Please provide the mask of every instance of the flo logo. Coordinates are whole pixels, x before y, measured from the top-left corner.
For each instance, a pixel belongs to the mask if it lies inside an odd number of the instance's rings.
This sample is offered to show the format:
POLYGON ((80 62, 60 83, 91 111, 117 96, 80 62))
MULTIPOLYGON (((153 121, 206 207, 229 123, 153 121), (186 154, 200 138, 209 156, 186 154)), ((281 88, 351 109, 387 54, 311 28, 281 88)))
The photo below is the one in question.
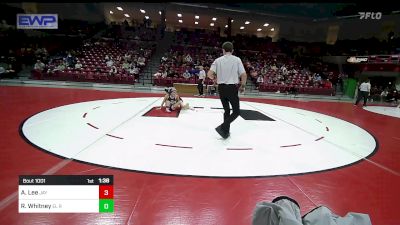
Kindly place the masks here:
POLYGON ((380 20, 382 16, 382 13, 380 12, 359 12, 360 17, 361 21, 363 19, 367 20, 366 19, 380 20))

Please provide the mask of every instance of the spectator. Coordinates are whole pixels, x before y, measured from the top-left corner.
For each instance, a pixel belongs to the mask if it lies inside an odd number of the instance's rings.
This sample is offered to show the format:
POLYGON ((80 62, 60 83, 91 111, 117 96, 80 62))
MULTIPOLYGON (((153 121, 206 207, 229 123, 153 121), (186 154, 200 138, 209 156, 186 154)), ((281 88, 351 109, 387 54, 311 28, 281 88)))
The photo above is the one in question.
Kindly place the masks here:
POLYGON ((155 78, 160 78, 162 74, 159 70, 158 72, 153 75, 155 78))
POLYGON ((252 79, 257 79, 258 77, 258 73, 256 69, 252 68, 250 70, 250 75, 252 79))
POLYGON ((7 72, 3 66, 0 66, 0 78, 3 77, 4 73, 5 75, 6 73, 7 72))
POLYGON ((209 87, 209 94, 212 95, 216 95, 217 93, 216 94, 217 90, 217 83, 213 81, 213 82, 209 87))
POLYGON ((63 61, 51 72, 62 71, 63 72, 66 68, 65 62, 63 61))
POLYGON ((166 78, 168 75, 167 71, 166 71, 162 72, 162 73, 161 77, 164 78, 166 78))
POLYGON ((109 59, 106 63, 107 67, 112 67, 114 63, 112 59, 109 59))
POLYGON ((263 66, 261 70, 261 75, 263 75, 267 74, 268 70, 267 66, 263 66))
POLYGON ((7 69, 5 68, 1 65, 0 66, 0 78, 4 78, 6 77, 11 78, 9 77, 14 77, 16 76, 15 72, 11 67, 7 69))
POLYGON ((381 97, 381 102, 383 102, 384 98, 385 100, 388 94, 388 91, 386 87, 381 93, 380 95, 381 97))
POLYGON ((186 79, 189 79, 191 76, 190 72, 187 70, 183 73, 183 77, 186 79))
POLYGON ((260 84, 264 83, 264 79, 262 75, 261 74, 257 77, 256 86, 257 91, 258 90, 260 85, 260 84))
POLYGON ((397 104, 399 97, 399 95, 396 89, 392 89, 392 91, 391 89, 386 97, 386 102, 396 102, 397 104))
POLYGON ((43 72, 45 68, 45 64, 43 63, 39 60, 38 59, 34 66, 34 69, 39 71, 42 72, 43 72))
POLYGON ((197 81, 198 85, 197 86, 199 94, 195 96, 205 97, 203 96, 205 96, 203 92, 204 88, 204 83, 206 76, 206 74, 204 70, 203 66, 199 66, 198 69, 199 67, 198 83, 197 81))
POLYGON ((131 57, 130 52, 126 52, 124 56, 124 60, 126 61, 130 61, 131 59, 131 57))
POLYGON ((161 63, 163 63, 167 62, 168 59, 167 56, 164 55, 161 59, 161 63))
POLYGON ((321 76, 319 74, 315 74, 314 78, 314 82, 320 82, 321 80, 321 76))
POLYGON ((66 66, 70 68, 73 68, 74 67, 75 59, 72 55, 71 53, 68 53, 67 57, 65 58, 66 66))
POLYGON ((200 71, 199 70, 196 66, 195 68, 193 68, 189 71, 192 76, 197 76, 200 71))
POLYGON ((288 71, 285 65, 283 65, 282 64, 281 69, 283 75, 288 75, 288 71))
POLYGON ((117 74, 118 70, 117 72, 117 68, 114 64, 113 66, 111 66, 109 73, 110 76, 115 76, 113 75, 117 74))
POLYGON ((127 70, 125 71, 129 70, 130 64, 126 61, 124 61, 122 65, 122 69, 127 70))
POLYGON ((184 62, 188 63, 192 63, 193 60, 189 53, 185 56, 184 61, 184 62))
POLYGON ((80 61, 77 61, 76 65, 75 63, 75 69, 82 69, 83 66, 80 61))
POLYGON ((135 82, 137 82, 139 77, 139 68, 133 65, 131 65, 131 67, 129 69, 129 73, 130 75, 135 77, 135 82))
POLYGON ((138 66, 140 67, 144 67, 145 65, 145 61, 146 61, 144 57, 140 56, 139 57, 137 61, 138 66))
POLYGON ((332 84, 329 80, 328 78, 324 83, 323 86, 325 88, 332 88, 332 84))

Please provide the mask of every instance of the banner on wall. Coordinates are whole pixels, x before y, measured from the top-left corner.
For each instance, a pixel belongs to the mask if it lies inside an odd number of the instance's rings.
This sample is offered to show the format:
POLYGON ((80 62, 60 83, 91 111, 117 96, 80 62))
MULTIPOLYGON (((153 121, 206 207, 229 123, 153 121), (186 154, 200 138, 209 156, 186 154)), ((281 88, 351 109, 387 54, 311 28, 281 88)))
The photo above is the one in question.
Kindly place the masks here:
POLYGON ((348 63, 364 63, 368 62, 368 56, 363 57, 359 57, 351 56, 353 57, 349 57, 347 60, 348 63))

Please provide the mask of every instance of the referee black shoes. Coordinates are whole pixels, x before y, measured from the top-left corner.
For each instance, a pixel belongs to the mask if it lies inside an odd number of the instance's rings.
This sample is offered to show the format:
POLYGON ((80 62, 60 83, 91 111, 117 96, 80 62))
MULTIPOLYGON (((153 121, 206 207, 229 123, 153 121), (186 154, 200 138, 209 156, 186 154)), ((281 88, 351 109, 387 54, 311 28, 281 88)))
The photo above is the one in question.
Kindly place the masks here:
POLYGON ((230 135, 230 134, 223 131, 221 125, 216 128, 215 129, 222 138, 227 139, 230 135))

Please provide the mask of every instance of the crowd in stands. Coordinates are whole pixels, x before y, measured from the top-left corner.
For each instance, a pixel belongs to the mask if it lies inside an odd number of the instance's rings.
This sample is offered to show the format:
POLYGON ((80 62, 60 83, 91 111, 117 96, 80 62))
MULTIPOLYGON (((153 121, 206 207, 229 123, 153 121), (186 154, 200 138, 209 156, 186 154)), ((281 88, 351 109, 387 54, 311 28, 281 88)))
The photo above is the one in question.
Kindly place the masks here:
MULTIPOLYGON (((46 63, 49 61, 49 56, 61 51, 65 51, 79 45, 85 38, 86 35, 91 35, 99 30, 100 25, 93 25, 85 23, 66 23, 62 20, 59 20, 60 29, 55 31, 45 30, 26 30, 16 29, 15 25, 13 26, 1 26, 0 31, 0 42, 5 44, 0 45, 0 49, 1 73, 0 77, 16 78, 23 69, 32 67, 38 59, 46 63), (81 33, 81 35, 77 35, 76 31, 81 33), (78 27, 77 24, 81 24, 78 27)), ((15 13, 13 17, 15 21, 15 13)))
POLYGON ((0 59, 0 79, 3 78, 13 78, 17 76, 16 70, 14 69, 16 64, 15 57, 11 57, 13 56, 6 58, 5 56, 1 56, 0 59))
POLYGON ((151 56, 154 49, 146 49, 139 45, 132 44, 130 49, 126 49, 120 48, 109 41, 101 40, 95 42, 87 41, 79 49, 67 51, 66 53, 57 54, 50 58, 46 64, 39 58, 34 66, 33 75, 36 79, 42 79, 43 77, 47 79, 66 80, 103 82, 128 83, 132 84, 138 80, 140 72, 145 66, 148 60, 151 56))
POLYGON ((380 102, 395 103, 397 106, 398 101, 400 98, 400 92, 396 88, 394 85, 389 85, 385 87, 376 85, 373 84, 371 88, 369 99, 369 101, 374 102, 380 102))
POLYGON ((113 24, 105 28, 101 36, 81 40, 79 45, 71 46, 67 49, 60 49, 49 56, 48 54, 42 55, 46 53, 46 49, 38 50, 39 55, 35 55, 36 63, 32 72, 32 78, 39 79, 72 80, 77 81, 103 82, 107 82, 132 84, 138 81, 140 75, 156 48, 156 44, 154 41, 155 30, 142 25, 136 27, 132 27, 126 24, 119 25, 113 24))
MULTIPOLYGON (((235 54, 241 58, 245 66, 249 79, 255 83, 257 89, 261 91, 288 92, 294 93, 335 94, 334 87, 339 82, 339 78, 338 74, 325 68, 314 71, 307 68, 298 63, 292 58, 283 53, 279 47, 269 41, 255 41, 254 37, 247 37, 238 35, 234 37, 235 43, 235 54), (264 51, 258 51, 247 50, 246 47, 253 49, 264 49, 264 51)), ((195 83, 199 71, 197 67, 201 65, 207 71, 212 62, 223 53, 219 47, 226 38, 220 38, 214 33, 205 33, 207 32, 181 30, 177 33, 176 44, 162 57, 159 69, 154 75, 154 84, 161 86, 172 86, 174 82, 185 83, 195 83)), ((212 82, 207 79, 206 84, 212 82)))
POLYGON ((255 83, 257 89, 261 91, 274 91, 278 93, 282 92, 295 94, 312 92, 315 94, 334 94, 333 85, 329 78, 333 79, 335 76, 333 72, 328 72, 325 77, 320 73, 310 71, 308 67, 303 67, 299 64, 282 53, 268 54, 263 52, 247 51, 242 51, 242 58, 246 71, 249 75, 250 79, 255 83))
POLYGON ((16 74, 21 71, 23 64, 33 57, 35 49, 35 47, 26 41, 26 35, 19 30, 9 27, 11 28, 2 28, 0 31, 0 42, 3 43, 0 47, 0 59, 3 69, 0 69, 1 71, 5 71, 0 76, 1 78, 6 77, 16 77, 16 74), (14 70, 15 74, 9 74, 7 71, 10 70, 14 70))
MULTIPOLYGON (((207 32, 203 30, 196 30, 192 32, 182 28, 182 30, 175 32, 175 36, 174 45, 164 55, 161 59, 160 65, 158 70, 154 75, 154 85, 165 86, 172 86, 172 84, 176 82, 183 83, 196 83, 200 69, 198 68, 202 66, 206 72, 214 60, 223 54, 218 46, 222 44, 218 34, 215 32, 207 32)), ((206 84, 212 84, 208 77, 205 81, 206 84)))
MULTIPOLYGON (((70 79, 86 81, 117 82, 138 80, 156 47, 157 29, 152 27, 151 21, 144 20, 142 24, 138 21, 111 25, 105 30, 104 37, 98 41, 82 43, 83 38, 65 39, 67 37, 28 37, 20 31, 11 28, 6 32, 0 33, 0 39, 4 42, 10 42, 10 48, 2 47, 0 57, 0 74, 15 74, 21 69, 21 64, 30 65, 35 64, 33 74, 36 79, 46 78, 53 79, 70 79), (77 43, 83 45, 77 49, 77 43)), ((236 35, 228 39, 234 43, 235 49, 234 54, 242 59, 250 79, 259 91, 281 92, 288 93, 335 94, 336 86, 340 85, 343 90, 343 75, 320 61, 312 62, 305 60, 309 58, 315 59, 315 56, 334 54, 347 55, 361 55, 375 53, 393 53, 393 43, 398 43, 398 38, 386 42, 375 39, 351 41, 339 41, 333 46, 329 46, 323 43, 302 43, 283 40, 273 43, 270 38, 258 38, 254 36, 236 35), (371 46, 365 43, 376 43, 371 46)), ((153 85, 172 86, 174 82, 187 83, 196 83, 200 65, 207 71, 214 60, 223 54, 220 47, 223 42, 228 40, 227 36, 222 38, 217 31, 193 30, 182 29, 175 32, 174 44, 162 58, 158 70, 154 75, 153 85)), ((92 35, 96 32, 95 26, 88 25, 76 26, 71 22, 71 26, 67 26, 57 32, 64 32, 79 35, 88 32, 92 35)), ((205 84, 211 84, 207 78, 205 84)))
MULTIPOLYGON (((199 66, 203 66, 206 71, 207 71, 214 60, 222 54, 221 50, 219 48, 211 47, 206 47, 190 45, 174 45, 161 59, 159 69, 154 75, 154 84, 162 86, 171 86, 173 82, 186 83, 196 83, 199 72, 199 66)), ((207 78, 206 80, 207 84, 211 82, 207 78)))

